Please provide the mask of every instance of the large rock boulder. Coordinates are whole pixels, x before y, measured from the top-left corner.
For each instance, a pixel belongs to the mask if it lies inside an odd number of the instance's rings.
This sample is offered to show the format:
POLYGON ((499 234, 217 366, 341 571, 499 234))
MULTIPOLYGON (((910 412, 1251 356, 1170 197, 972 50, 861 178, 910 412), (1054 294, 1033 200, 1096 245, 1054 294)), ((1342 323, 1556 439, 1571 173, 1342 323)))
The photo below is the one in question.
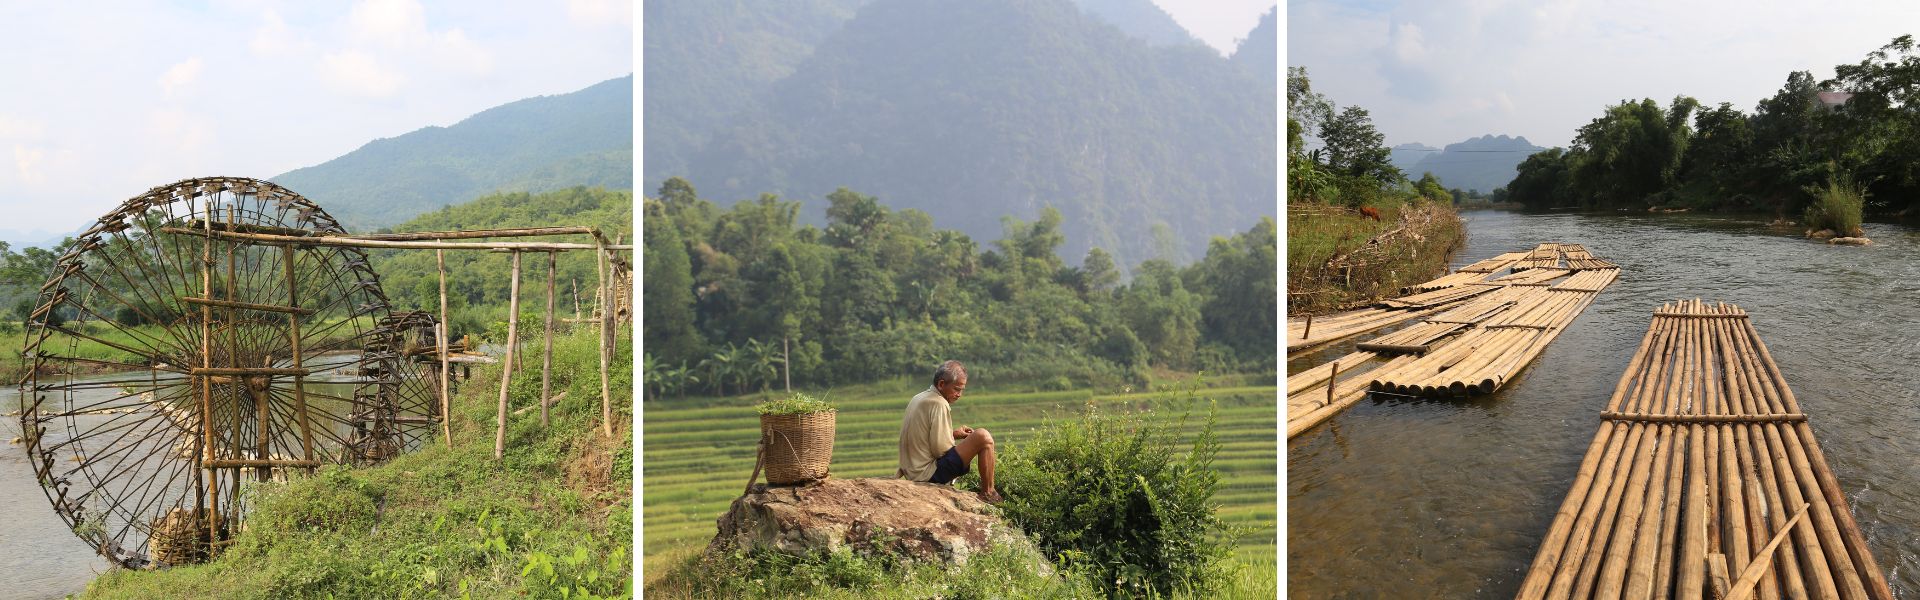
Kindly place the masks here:
POLYGON ((1870 239, 1863 237, 1835 237, 1827 240, 1827 244, 1840 245, 1848 245, 1863 246, 1872 244, 1870 239))
POLYGON ((834 551, 845 546, 860 554, 886 554, 911 559, 962 565, 972 553, 983 551, 997 543, 1014 543, 1030 546, 1019 533, 996 516, 993 509, 974 494, 943 485, 880 478, 830 479, 798 487, 754 485, 750 492, 737 499, 718 520, 718 533, 706 549, 710 558, 737 550, 768 549, 793 554, 834 551))

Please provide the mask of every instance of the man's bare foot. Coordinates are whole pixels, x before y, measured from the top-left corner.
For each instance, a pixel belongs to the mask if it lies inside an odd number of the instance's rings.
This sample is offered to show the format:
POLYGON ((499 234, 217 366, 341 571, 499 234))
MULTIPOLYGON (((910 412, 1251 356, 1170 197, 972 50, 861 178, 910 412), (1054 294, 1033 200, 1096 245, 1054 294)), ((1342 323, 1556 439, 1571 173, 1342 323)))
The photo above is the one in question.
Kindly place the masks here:
POLYGON ((998 504, 1003 500, 997 490, 989 489, 979 492, 977 494, 982 500, 991 504, 998 504))

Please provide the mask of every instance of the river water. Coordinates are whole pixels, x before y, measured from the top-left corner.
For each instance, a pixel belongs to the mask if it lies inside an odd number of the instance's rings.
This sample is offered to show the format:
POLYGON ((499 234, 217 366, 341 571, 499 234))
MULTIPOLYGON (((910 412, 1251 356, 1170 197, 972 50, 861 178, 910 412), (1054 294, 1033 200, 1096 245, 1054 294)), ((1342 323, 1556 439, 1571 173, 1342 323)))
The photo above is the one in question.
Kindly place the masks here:
MULTIPOLYGON (((1920 229, 1882 224, 1864 225, 1873 247, 1835 247, 1802 239, 1792 229, 1767 227, 1762 218, 1672 214, 1528 214, 1475 210, 1464 214, 1470 239, 1454 266, 1547 241, 1577 243, 1623 267, 1622 275, 1518 377, 1495 394, 1466 400, 1367 400, 1287 445, 1287 589, 1294 598, 1510 598, 1516 592, 1598 426, 1598 415, 1650 323, 1652 310, 1663 301, 1697 298, 1734 302, 1747 310, 1799 401, 1897 598, 1920 599, 1920 372, 1920 229)), ((1351 351, 1350 342, 1288 364, 1291 372, 1351 351)))
MULTIPOLYGON (((69 529, 41 491, 23 445, 8 444, 0 447, 0 599, 43 599, 60 598, 82 591, 95 576, 108 570, 110 565, 69 529)), ((0 414, 18 410, 19 393, 15 387, 0 387, 0 414)), ((8 441, 20 435, 17 416, 6 416, 0 431, 8 441)))

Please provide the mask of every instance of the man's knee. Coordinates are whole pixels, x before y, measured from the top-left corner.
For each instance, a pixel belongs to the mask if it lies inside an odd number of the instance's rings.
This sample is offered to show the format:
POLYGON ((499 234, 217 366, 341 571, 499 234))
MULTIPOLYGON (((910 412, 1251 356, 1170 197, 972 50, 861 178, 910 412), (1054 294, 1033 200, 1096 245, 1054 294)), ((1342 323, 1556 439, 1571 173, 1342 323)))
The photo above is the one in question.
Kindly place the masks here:
POLYGON ((983 428, 975 428, 971 435, 979 436, 982 445, 989 448, 994 447, 994 440, 990 432, 983 428))

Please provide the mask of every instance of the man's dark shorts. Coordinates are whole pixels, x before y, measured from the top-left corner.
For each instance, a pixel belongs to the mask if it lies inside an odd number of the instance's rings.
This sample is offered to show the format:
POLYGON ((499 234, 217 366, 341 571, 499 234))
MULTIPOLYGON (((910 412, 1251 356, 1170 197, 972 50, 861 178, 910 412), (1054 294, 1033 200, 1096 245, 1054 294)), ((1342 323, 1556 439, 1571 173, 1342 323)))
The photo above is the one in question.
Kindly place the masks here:
POLYGON ((944 485, 950 483, 955 479, 969 472, 969 465, 960 457, 956 447, 950 449, 937 460, 936 469, 929 482, 944 485))

